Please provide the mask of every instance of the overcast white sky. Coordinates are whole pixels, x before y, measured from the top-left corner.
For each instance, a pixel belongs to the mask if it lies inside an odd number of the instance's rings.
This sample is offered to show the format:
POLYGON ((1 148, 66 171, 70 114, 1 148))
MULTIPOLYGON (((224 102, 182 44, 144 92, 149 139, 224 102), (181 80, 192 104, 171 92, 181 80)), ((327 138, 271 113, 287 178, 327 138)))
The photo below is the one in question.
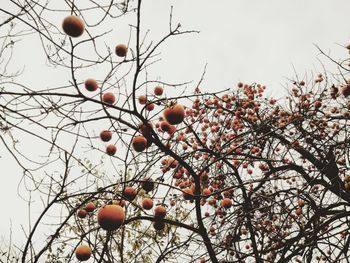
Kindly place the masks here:
MULTIPOLYGON (((173 39, 162 47, 162 61, 152 67, 153 74, 168 82, 181 82, 191 80, 198 81, 203 71, 204 66, 208 63, 207 72, 202 87, 206 90, 221 90, 232 86, 239 81, 248 82, 258 82, 268 86, 268 93, 284 94, 282 85, 286 82, 286 77, 294 77, 293 64, 300 76, 316 68, 320 69, 320 65, 317 59, 318 52, 313 44, 317 44, 326 51, 330 51, 335 58, 345 58, 348 53, 337 44, 344 45, 350 43, 350 27, 349 20, 350 0, 248 0, 244 1, 228 0, 215 1, 199 0, 178 0, 174 1, 160 0, 145 0, 142 20, 144 29, 151 29, 150 38, 158 39, 167 32, 170 6, 174 6, 174 22, 180 22, 184 29, 200 30, 199 34, 189 35, 173 39)), ((2 182, 0 186, 0 198, 2 202, 2 215, 0 221, 0 236, 8 236, 11 220, 15 241, 20 241, 22 234, 20 224, 27 224, 28 205, 17 196, 17 186, 21 177, 21 172, 4 148, 0 146, 0 167, 2 167, 2 182)), ((24 76, 31 78, 28 83, 34 83, 39 76, 43 83, 54 78, 63 79, 58 75, 42 74, 42 68, 33 64, 38 63, 43 66, 46 60, 34 59, 32 66, 27 68, 24 76)), ((20 63, 31 59, 42 52, 39 46, 35 41, 22 43, 15 58, 20 63)), ((112 33, 112 37, 127 40, 128 32, 127 26, 121 26, 122 30, 117 29, 112 33)), ((57 21, 61 21, 64 16, 69 14, 57 13, 57 21)), ((9 0, 2 0, 6 5, 10 6, 9 0)))

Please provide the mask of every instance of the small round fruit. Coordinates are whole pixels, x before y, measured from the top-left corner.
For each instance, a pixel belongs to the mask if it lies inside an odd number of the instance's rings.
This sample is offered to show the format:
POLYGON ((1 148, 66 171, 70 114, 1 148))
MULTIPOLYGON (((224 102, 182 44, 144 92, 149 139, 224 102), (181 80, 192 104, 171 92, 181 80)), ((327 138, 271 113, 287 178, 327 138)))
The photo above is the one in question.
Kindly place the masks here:
POLYGON ((148 103, 146 106, 146 110, 149 111, 150 111, 154 110, 155 106, 155 104, 153 103, 148 103))
POLYGON ((154 181, 153 183, 152 179, 148 178, 145 178, 143 182, 141 182, 141 185, 142 189, 143 189, 147 192, 149 192, 153 190, 154 188, 154 181))
POLYGON ((99 209, 97 217, 98 222, 102 229, 109 231, 112 231, 118 229, 123 223, 125 219, 125 214, 124 210, 121 206, 117 205, 106 205, 99 209))
POLYGON ((203 188, 202 195, 207 196, 211 195, 212 192, 211 191, 209 188, 205 188, 204 190, 203 188))
POLYGON ((112 136, 112 132, 107 130, 105 130, 100 133, 100 137, 102 141, 107 142, 111 140, 112 136))
POLYGON ((124 200, 114 200, 113 199, 112 204, 122 206, 120 207, 124 207, 126 205, 126 201, 124 200))
POLYGON ((85 89, 92 92, 97 90, 98 88, 98 84, 96 80, 94 79, 87 79, 84 84, 85 84, 85 89))
POLYGON ((190 188, 187 188, 183 189, 183 196, 185 200, 192 200, 194 199, 193 190, 190 188))
POLYGON ((160 122, 160 128, 163 130, 161 131, 167 132, 171 131, 170 130, 171 125, 166 121, 165 120, 160 122))
POLYGON ((138 97, 138 100, 139 104, 144 105, 147 103, 147 97, 144 95, 142 95, 138 97))
POLYGON ((341 94, 345 96, 346 97, 350 95, 350 86, 348 85, 343 87, 342 86, 341 93, 341 94))
POLYGON ((148 210, 152 209, 153 207, 153 200, 149 198, 144 198, 142 201, 142 205, 143 209, 148 210))
POLYGON ((62 26, 64 32, 71 37, 77 37, 81 36, 84 32, 85 27, 82 19, 76 16, 71 15, 71 16, 66 17, 63 21, 62 26))
POLYGON ((80 261, 87 261, 91 257, 92 251, 90 247, 86 245, 81 245, 77 247, 75 251, 76 258, 80 261))
POLYGON ((122 194, 124 198, 125 198, 130 201, 134 200, 137 195, 137 190, 132 187, 128 186, 127 185, 124 189, 122 194))
POLYGON ((116 99, 114 94, 110 92, 106 92, 108 93, 104 93, 102 97, 102 101, 109 104, 113 104, 114 103, 116 99))
POLYGON ((154 89, 154 94, 157 96, 161 96, 163 93, 163 88, 160 86, 156 86, 154 89))
POLYGON ((121 57, 125 57, 127 53, 128 49, 126 45, 124 44, 118 44, 115 49, 115 52, 117 56, 121 57))
POLYGON ((96 209, 96 205, 92 202, 90 202, 86 204, 85 209, 87 212, 92 212, 96 209))
POLYGON ((183 106, 179 104, 176 104, 172 106, 165 109, 164 112, 164 116, 165 118, 170 124, 175 125, 180 124, 184 119, 185 115, 185 111, 183 106))
POLYGON ((88 214, 86 210, 84 209, 80 209, 77 214, 78 217, 81 218, 85 218, 87 215, 88 214))
POLYGON ((147 140, 144 136, 140 135, 139 136, 135 136, 132 141, 132 145, 133 149, 137 152, 141 152, 145 150, 147 146, 147 140))
POLYGON ((154 230, 158 230, 159 231, 164 229, 165 227, 165 222, 161 220, 157 220, 153 222, 153 227, 156 229, 154 230))
POLYGON ((165 217, 167 212, 165 207, 161 205, 159 206, 157 206, 154 210, 154 217, 157 218, 163 218, 165 217))
POLYGON ((114 156, 117 150, 116 146, 112 144, 109 144, 106 148, 106 153, 111 156, 114 156))
POLYGON ((224 198, 221 202, 221 206, 227 209, 231 207, 232 205, 232 200, 229 198, 224 198))

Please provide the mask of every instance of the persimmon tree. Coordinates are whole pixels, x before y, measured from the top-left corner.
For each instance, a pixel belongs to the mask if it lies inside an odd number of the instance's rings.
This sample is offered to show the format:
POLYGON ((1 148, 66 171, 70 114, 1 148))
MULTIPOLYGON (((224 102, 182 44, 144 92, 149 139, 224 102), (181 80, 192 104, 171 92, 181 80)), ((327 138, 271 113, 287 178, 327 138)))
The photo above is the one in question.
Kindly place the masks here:
POLYGON ((350 211, 349 130, 350 104, 349 59, 335 60, 320 50, 321 54, 339 70, 335 75, 325 70, 308 79, 291 78, 286 98, 278 100, 265 94, 270 88, 258 83, 238 83, 229 89, 210 93, 201 90, 202 78, 196 83, 170 83, 149 77, 153 64, 159 61, 158 49, 173 38, 196 32, 182 29, 170 13, 168 34, 157 41, 150 41, 142 23, 142 1, 105 1, 97 3, 92 1, 59 3, 55 1, 11 2, 13 6, 8 9, 0 7, 0 11, 5 18, 0 24, 2 47, 2 72, 0 76, 1 137, 2 145, 24 171, 20 188, 27 193, 28 204, 41 212, 31 216, 33 221, 24 228, 26 240, 9 249, 0 247, 3 257, 9 262, 69 262, 73 261, 110 262, 347 262, 350 239, 348 232, 350 211), (48 65, 53 66, 65 84, 50 83, 30 85, 21 79, 21 71, 9 72, 8 68, 17 42, 29 35, 35 38, 46 57, 48 65), (131 19, 129 39, 106 47, 104 39, 111 32, 104 26, 127 17, 131 19), (57 12, 65 13, 62 21, 56 25, 51 17, 57 12), (28 141, 44 151, 37 154, 28 141))

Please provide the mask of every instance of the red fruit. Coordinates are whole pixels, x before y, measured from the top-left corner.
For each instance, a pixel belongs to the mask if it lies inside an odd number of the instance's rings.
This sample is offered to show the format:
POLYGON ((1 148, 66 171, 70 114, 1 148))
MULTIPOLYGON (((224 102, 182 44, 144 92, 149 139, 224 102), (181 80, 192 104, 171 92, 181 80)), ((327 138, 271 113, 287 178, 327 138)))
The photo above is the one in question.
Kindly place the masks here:
POLYGON ((211 190, 207 188, 205 188, 204 190, 203 188, 202 195, 207 196, 211 194, 211 190))
POLYGON ((107 142, 111 140, 112 136, 112 132, 107 130, 105 130, 100 133, 100 137, 102 141, 107 142))
POLYGON ((126 205, 126 201, 124 200, 114 200, 111 202, 115 205, 118 205, 122 207, 124 207, 126 205))
POLYGON ((224 198, 221 202, 221 206, 228 209, 229 208, 232 206, 232 200, 229 198, 224 198))
POLYGON ((148 210, 152 209, 153 205, 153 200, 149 198, 144 198, 142 201, 142 205, 143 209, 148 210))
POLYGON ((190 200, 194 199, 193 190, 190 188, 187 188, 183 189, 183 196, 185 200, 190 200))
POLYGON ((163 93, 163 88, 159 86, 156 86, 154 89, 154 94, 157 96, 161 96, 163 93))
POLYGON ((146 123, 148 124, 141 123, 139 126, 139 130, 141 134, 145 137, 147 137, 151 136, 151 132, 153 128, 153 127, 152 123, 148 122, 146 123))
POLYGON ((166 132, 170 135, 171 135, 175 133, 176 131, 176 126, 172 125, 170 125, 169 130, 166 132))
POLYGON ((106 148, 106 153, 111 156, 115 155, 115 154, 117 150, 116 146, 112 144, 109 144, 106 148))
POLYGON ((176 104, 164 110, 164 116, 165 118, 168 122, 169 123, 173 125, 180 124, 184 119, 185 115, 185 111, 183 106, 179 104, 176 104))
POLYGON ((153 227, 157 230, 159 231, 164 229, 165 227, 165 222, 164 222, 161 220, 157 220, 153 222, 153 227))
POLYGON ((111 231, 115 230, 120 227, 123 223, 125 219, 125 214, 124 210, 121 206, 117 205, 105 205, 105 206, 99 209, 97 217, 98 222, 102 229, 109 231, 111 231))
POLYGON ((87 212, 92 212, 96 209, 96 205, 92 202, 90 202, 86 204, 85 209, 87 212))
POLYGON ((135 136, 132 141, 132 146, 135 151, 140 152, 144 151, 146 149, 147 145, 147 140, 144 136, 138 135, 140 136, 135 136))
POLYGON ((84 23, 82 19, 76 16, 71 15, 71 16, 66 17, 63 21, 62 26, 64 32, 71 37, 78 37, 82 35, 84 31, 85 25, 84 27, 84 23))
POLYGON ((102 101, 109 104, 113 104, 114 103, 116 99, 113 93, 109 92, 105 93, 104 93, 102 97, 102 101))
POLYGON ((345 96, 346 97, 350 95, 350 86, 348 85, 343 87, 342 86, 341 93, 341 94, 345 96))
POLYGON ((162 131, 166 132, 170 131, 170 125, 167 121, 163 121, 161 122, 160 123, 160 127, 162 130, 162 131))
POLYGON ((145 105, 147 102, 147 97, 144 95, 142 95, 138 97, 138 100, 141 105, 145 105))
POLYGON ((157 206, 154 210, 154 217, 161 219, 165 217, 167 212, 165 207, 161 205, 159 206, 157 206))
POLYGON ((320 101, 315 101, 314 104, 315 108, 320 108, 322 106, 322 102, 320 101))
POLYGON ((146 109, 147 111, 151 111, 154 110, 155 106, 155 104, 154 103, 150 103, 146 105, 146 109))
POLYGON ((84 209, 80 209, 77 214, 78 217, 81 218, 85 218, 87 215, 87 211, 84 209))
POLYGON ((94 79, 87 79, 85 82, 85 89, 92 92, 97 90, 98 88, 98 84, 96 80, 94 79))
POLYGON ((91 257, 92 251, 90 247, 86 245, 81 245, 77 247, 75 251, 76 258, 80 261, 86 261, 91 257))
POLYGON ((141 186, 143 190, 144 189, 147 192, 149 192, 153 190, 154 188, 154 181, 153 183, 152 179, 148 178, 145 178, 143 182, 141 182, 141 186))
POLYGON ((303 199, 299 199, 298 202, 298 206, 303 207, 305 205, 305 201, 303 199))
POLYGON ((124 189, 122 194, 124 198, 125 198, 130 201, 134 200, 134 199, 137 195, 137 190, 132 187, 128 186, 127 185, 124 189))
POLYGON ((117 56, 121 57, 125 57, 127 53, 128 49, 126 45, 124 44, 118 44, 115 49, 115 52, 117 56))

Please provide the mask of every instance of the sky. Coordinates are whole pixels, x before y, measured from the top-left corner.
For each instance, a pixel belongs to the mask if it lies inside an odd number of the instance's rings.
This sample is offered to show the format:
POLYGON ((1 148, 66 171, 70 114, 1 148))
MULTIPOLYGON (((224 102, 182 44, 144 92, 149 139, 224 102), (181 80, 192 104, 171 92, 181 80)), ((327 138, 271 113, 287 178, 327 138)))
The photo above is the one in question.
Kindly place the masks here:
MULTIPOLYGON (((173 5, 173 24, 181 23, 183 30, 198 30, 199 33, 175 37, 161 47, 161 60, 150 68, 151 74, 163 81, 173 82, 198 81, 207 65, 205 77, 201 87, 207 91, 217 91, 232 87, 239 81, 248 83, 257 82, 268 86, 267 93, 282 97, 285 92, 285 83, 297 73, 301 78, 321 69, 319 52, 314 45, 317 45, 336 59, 346 58, 348 54, 342 46, 350 44, 350 31, 349 20, 350 0, 265 0, 248 0, 244 1, 228 0, 215 1, 199 0, 153 0, 144 1, 142 15, 142 30, 150 30, 148 39, 154 41, 161 38, 168 31, 169 13, 173 5)), ((8 238, 12 226, 13 238, 16 242, 24 238, 21 225, 26 225, 28 220, 28 204, 17 195, 17 188, 22 176, 21 171, 14 160, 4 148, 0 147, 0 164, 3 181, 0 185, 0 198, 2 202, 2 216, 0 222, 0 237, 8 238)), ((13 59, 13 66, 26 64, 22 79, 31 85, 44 85, 52 81, 63 82, 61 72, 45 66, 45 59, 35 37, 19 43, 13 59)), ((127 41, 129 32, 126 24, 119 21, 105 42, 109 45, 121 41, 127 41)), ((68 13, 61 12, 51 19, 59 24, 68 13)), ((2 8, 12 8, 9 0, 2 0, 2 8)), ((29 139, 24 146, 34 149, 29 139)), ((32 155, 41 155, 34 151, 32 155)), ((5 17, 0 13, 0 20, 5 17)), ((322 59, 325 64, 330 63, 322 59)))

